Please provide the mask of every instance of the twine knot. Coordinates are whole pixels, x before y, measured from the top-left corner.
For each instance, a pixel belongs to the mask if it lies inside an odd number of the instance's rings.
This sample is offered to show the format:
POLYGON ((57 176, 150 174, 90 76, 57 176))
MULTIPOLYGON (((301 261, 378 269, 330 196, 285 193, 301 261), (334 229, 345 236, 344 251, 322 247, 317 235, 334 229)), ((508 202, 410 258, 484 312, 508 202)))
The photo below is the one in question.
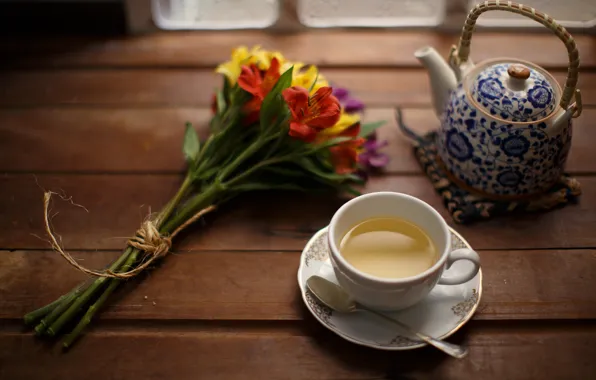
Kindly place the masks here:
POLYGON ((68 253, 62 248, 52 230, 50 225, 49 214, 49 204, 53 193, 48 191, 44 195, 44 215, 45 229, 53 249, 56 251, 74 267, 83 272, 94 276, 101 277, 124 279, 130 278, 136 275, 145 269, 156 260, 165 256, 170 252, 172 244, 172 239, 180 232, 188 226, 196 221, 205 214, 215 209, 214 204, 202 209, 177 228, 168 236, 160 234, 155 220, 149 219, 143 222, 133 237, 128 240, 128 245, 143 252, 141 263, 133 269, 120 267, 121 272, 115 272, 109 269, 102 271, 91 270, 82 266, 68 253))
POLYGON ((170 251, 172 244, 171 238, 166 236, 162 236, 159 232, 153 221, 149 220, 142 223, 141 227, 137 231, 134 237, 128 240, 128 245, 143 251, 148 255, 152 255, 158 258, 165 256, 170 251))

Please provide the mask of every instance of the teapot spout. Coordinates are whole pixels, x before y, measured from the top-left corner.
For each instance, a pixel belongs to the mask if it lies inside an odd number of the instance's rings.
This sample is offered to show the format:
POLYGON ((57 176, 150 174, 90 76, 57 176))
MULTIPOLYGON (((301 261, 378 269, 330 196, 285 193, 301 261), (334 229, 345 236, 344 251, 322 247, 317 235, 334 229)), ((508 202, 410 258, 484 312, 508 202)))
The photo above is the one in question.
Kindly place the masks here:
POLYGON ((455 89, 457 85, 456 75, 447 63, 433 47, 425 47, 416 51, 414 55, 428 71, 430 79, 434 110, 437 116, 441 117, 447 101, 448 101, 451 91, 455 89))

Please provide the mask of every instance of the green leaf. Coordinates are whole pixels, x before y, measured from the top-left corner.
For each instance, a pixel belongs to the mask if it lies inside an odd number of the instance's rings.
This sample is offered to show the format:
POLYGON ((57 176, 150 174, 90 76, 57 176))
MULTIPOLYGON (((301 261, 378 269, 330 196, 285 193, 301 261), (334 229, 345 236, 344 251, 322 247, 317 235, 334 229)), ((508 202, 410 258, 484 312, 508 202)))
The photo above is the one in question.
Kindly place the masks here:
POLYGON ((305 187, 295 184, 288 183, 284 184, 280 184, 260 183, 257 182, 253 183, 249 183, 233 187, 232 189, 238 191, 266 190, 289 190, 304 191, 308 191, 309 189, 305 187))
POLYGON ((363 194, 359 191, 355 189, 351 186, 347 185, 347 186, 341 188, 345 191, 350 194, 355 196, 359 196, 363 194))
POLYGON ((385 121, 376 121, 378 122, 367 123, 362 125, 360 130, 359 137, 361 137, 365 138, 369 136, 371 134, 377 129, 382 126, 387 122, 385 121))
POLYGON ((343 175, 337 174, 333 172, 325 172, 320 168, 312 161, 308 157, 304 157, 295 162, 311 173, 315 175, 321 179, 332 182, 340 182, 344 181, 350 177, 343 175))
POLYGON ((271 91, 267 95, 263 101, 260 112, 260 121, 261 129, 266 129, 273 124, 274 120, 277 119, 282 120, 289 111, 281 94, 283 90, 287 88, 291 85, 293 68, 293 66, 282 74, 271 91))
POLYGON ((342 143, 343 142, 349 141, 353 139, 352 137, 336 137, 321 143, 313 146, 312 150, 310 151, 316 151, 334 146, 342 143))
POLYGON ((293 75, 293 71, 294 67, 292 66, 282 74, 274 87, 272 91, 274 91, 279 93, 290 86, 292 81, 293 75))
POLYGON ((195 130, 190 122, 187 122, 183 144, 183 153, 188 163, 194 162, 197 158, 199 153, 200 148, 200 144, 198 136, 195 130))
POLYGON ((346 175, 346 178, 353 182, 357 184, 361 184, 362 185, 366 183, 366 180, 363 178, 357 175, 353 174, 350 174, 346 175))
POLYGON ((224 76, 223 80, 223 84, 222 89, 224 95, 226 99, 229 99, 230 97, 230 92, 232 88, 230 85, 230 83, 227 77, 224 76))
POLYGON ((224 92, 220 90, 216 90, 217 109, 217 113, 221 115, 222 114, 223 114, 227 106, 225 97, 224 92))
POLYGON ((311 93, 318 80, 319 74, 318 67, 317 69, 317 73, 315 79, 308 90, 309 94, 311 93))

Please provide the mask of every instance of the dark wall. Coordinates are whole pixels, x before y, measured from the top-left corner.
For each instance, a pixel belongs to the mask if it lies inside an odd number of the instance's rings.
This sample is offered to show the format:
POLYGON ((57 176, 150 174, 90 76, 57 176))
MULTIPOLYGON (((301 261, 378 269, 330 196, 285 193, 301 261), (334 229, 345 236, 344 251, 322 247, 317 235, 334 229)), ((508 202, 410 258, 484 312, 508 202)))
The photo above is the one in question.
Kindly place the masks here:
POLYGON ((42 2, 22 0, 14 1, 0 1, 0 32, 3 36, 44 35, 114 35, 126 33, 126 22, 124 5, 122 1, 83 2, 79 1, 42 2))

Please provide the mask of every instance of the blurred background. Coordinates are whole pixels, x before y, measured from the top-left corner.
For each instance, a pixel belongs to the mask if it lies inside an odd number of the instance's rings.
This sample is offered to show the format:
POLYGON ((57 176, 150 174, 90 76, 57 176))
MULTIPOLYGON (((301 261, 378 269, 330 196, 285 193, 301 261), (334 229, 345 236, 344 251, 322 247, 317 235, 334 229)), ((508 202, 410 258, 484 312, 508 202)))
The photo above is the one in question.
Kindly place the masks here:
MULTIPOLYGON (((467 12, 478 1, 458 0, 17 0, 0 0, 0 32, 4 35, 45 35, 76 34, 109 35, 150 33, 162 30, 204 30, 269 29, 277 33, 292 32, 310 28, 382 28, 435 29, 445 31, 456 31, 460 29, 467 12)), ((553 16, 574 33, 594 34, 596 27, 596 0, 525 0, 524 4, 535 7, 553 16)), ((504 12, 490 12, 479 19, 478 27, 486 29, 526 29, 540 33, 548 32, 545 28, 520 16, 504 12)))

